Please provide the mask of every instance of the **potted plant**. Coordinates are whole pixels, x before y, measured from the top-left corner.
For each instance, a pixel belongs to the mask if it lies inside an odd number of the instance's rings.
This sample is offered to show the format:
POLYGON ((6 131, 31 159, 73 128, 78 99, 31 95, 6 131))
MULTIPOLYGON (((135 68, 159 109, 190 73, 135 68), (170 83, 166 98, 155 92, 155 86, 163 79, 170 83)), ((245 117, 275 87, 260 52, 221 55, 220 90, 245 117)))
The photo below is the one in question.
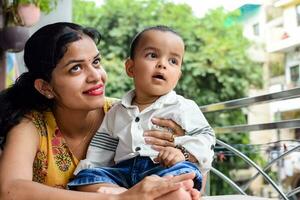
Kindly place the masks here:
POLYGON ((33 4, 37 7, 43 12, 47 14, 53 10, 57 5, 57 0, 13 0, 13 4, 16 6, 24 5, 33 4))
POLYGON ((5 13, 9 13, 13 15, 14 17, 13 19, 15 24, 23 26, 31 26, 33 25, 39 20, 41 11, 47 14, 55 8, 57 4, 57 0, 14 0, 12 1, 4 0, 3 7, 4 14, 5 13))
POLYGON ((29 30, 27 27, 35 24, 39 19, 40 15, 40 11, 47 13, 54 9, 57 4, 57 0, 12 0, 14 1, 8 0, 2 0, 2 9, 4 16, 4 26, 2 30, 0 30, 0 46, 1 50, 15 52, 22 51, 24 47, 25 43, 29 37, 29 30))
POLYGON ((22 25, 27 26, 27 27, 32 26, 38 22, 40 17, 40 8, 34 4, 30 3, 25 4, 21 3, 23 4, 18 4, 17 9, 17 15, 19 16, 20 22, 22 25))

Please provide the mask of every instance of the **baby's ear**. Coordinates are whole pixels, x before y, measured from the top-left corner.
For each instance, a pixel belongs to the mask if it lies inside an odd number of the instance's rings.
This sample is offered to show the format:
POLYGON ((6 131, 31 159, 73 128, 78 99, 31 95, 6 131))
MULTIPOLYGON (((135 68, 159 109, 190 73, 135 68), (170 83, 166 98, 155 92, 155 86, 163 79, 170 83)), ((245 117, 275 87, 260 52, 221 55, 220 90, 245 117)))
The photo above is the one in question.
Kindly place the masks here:
POLYGON ((134 66, 134 62, 131 58, 127 58, 125 62, 125 67, 127 75, 132 78, 134 74, 133 71, 134 66))

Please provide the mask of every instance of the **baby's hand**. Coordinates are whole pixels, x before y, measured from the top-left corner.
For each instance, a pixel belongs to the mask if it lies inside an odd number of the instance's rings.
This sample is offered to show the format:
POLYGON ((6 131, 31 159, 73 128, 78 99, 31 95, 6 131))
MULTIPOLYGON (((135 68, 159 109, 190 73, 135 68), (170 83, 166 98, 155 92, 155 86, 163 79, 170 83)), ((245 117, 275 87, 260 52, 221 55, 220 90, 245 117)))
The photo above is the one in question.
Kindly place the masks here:
POLYGON ((164 147, 159 149, 159 154, 157 158, 155 158, 155 161, 160 163, 162 166, 166 167, 170 167, 174 165, 179 162, 185 161, 185 158, 181 151, 181 150, 178 149, 173 147, 164 147))

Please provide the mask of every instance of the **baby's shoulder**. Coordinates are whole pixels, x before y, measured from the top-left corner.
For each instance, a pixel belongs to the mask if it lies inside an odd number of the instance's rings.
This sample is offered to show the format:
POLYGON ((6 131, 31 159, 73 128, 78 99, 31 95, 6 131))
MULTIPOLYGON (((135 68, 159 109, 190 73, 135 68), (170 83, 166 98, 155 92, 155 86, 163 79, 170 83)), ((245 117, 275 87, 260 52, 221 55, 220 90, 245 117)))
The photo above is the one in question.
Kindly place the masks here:
POLYGON ((198 110, 199 108, 199 107, 196 102, 190 99, 188 99, 180 95, 177 95, 177 98, 178 102, 177 100, 178 107, 184 110, 187 109, 194 109, 198 110))

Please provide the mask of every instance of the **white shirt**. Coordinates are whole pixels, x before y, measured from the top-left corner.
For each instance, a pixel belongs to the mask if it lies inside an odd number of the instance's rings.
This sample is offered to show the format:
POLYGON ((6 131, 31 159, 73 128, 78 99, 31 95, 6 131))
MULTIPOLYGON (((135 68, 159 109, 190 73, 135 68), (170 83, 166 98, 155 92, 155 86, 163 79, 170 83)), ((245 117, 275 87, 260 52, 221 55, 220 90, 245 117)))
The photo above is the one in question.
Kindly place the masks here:
POLYGON ((211 167, 214 152, 213 148, 215 144, 215 136, 213 131, 198 106, 194 101, 186 99, 172 91, 156 100, 154 103, 140 112, 137 106, 131 104, 132 100, 135 95, 134 90, 130 90, 122 99, 122 100, 114 105, 105 116, 102 125, 92 140, 87 153, 86 160, 81 160, 74 173, 77 174, 81 169, 105 166, 110 166, 121 161, 130 159, 137 156, 147 156, 153 159, 157 157, 158 152, 152 149, 150 145, 146 144, 143 134, 146 130, 162 129, 151 123, 151 119, 155 117, 157 118, 172 119, 186 131, 185 136, 175 137, 175 145, 180 144, 198 160, 199 166, 202 173, 206 173, 211 167))

